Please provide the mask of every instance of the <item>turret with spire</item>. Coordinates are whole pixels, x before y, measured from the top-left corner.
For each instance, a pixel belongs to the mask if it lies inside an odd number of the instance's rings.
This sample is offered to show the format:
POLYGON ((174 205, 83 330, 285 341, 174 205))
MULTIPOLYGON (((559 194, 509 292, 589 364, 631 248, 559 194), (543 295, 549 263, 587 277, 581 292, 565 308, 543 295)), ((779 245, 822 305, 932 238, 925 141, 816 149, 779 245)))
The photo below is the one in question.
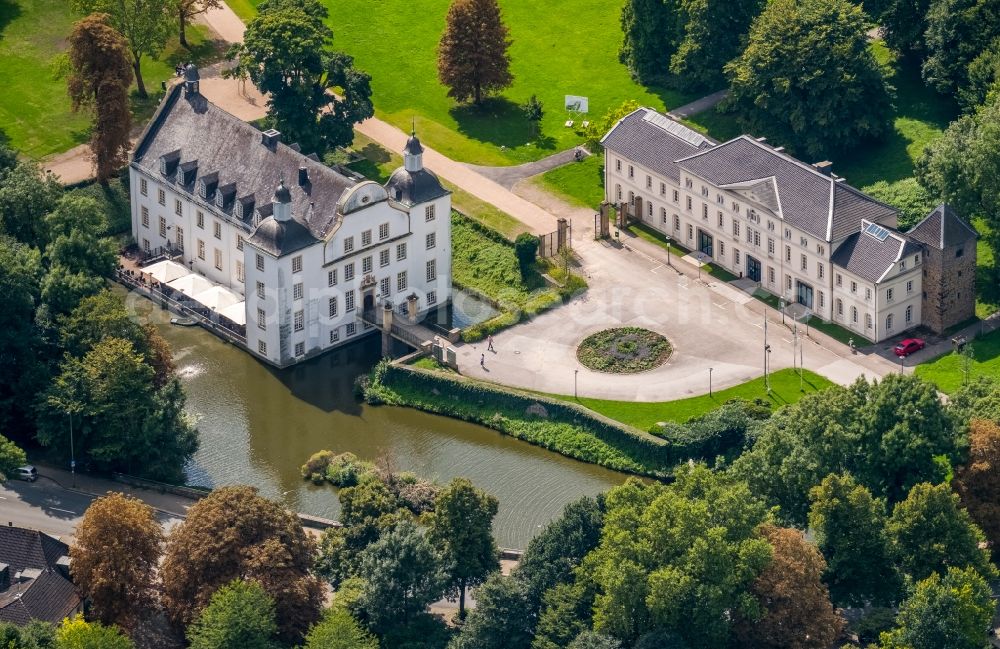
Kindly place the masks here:
POLYGON ((411 135, 407 141, 403 151, 404 157, 404 168, 411 173, 417 172, 423 169, 422 160, 423 149, 421 144, 415 133, 415 119, 411 131, 411 135))
POLYGON ((286 186, 282 178, 272 197, 273 211, 273 216, 275 220, 281 222, 290 220, 292 216, 291 209, 291 195, 290 191, 286 186))

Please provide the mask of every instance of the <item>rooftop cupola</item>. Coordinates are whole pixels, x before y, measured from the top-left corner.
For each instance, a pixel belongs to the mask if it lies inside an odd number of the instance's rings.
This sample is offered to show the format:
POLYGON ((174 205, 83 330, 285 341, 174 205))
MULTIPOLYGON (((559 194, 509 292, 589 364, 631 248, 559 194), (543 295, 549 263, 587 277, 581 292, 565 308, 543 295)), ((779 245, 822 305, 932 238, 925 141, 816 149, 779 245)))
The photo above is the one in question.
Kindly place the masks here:
POLYGON ((188 63, 184 68, 183 72, 185 96, 190 96, 199 94, 200 75, 197 67, 192 63, 188 63))
POLYGON ((404 157, 404 168, 409 172, 416 172, 423 169, 422 160, 423 147, 415 134, 415 127, 407 141, 403 151, 404 157))
POLYGON ((291 192, 285 185, 282 179, 274 193, 272 200, 273 208, 273 216, 276 221, 287 221, 291 219, 291 192))

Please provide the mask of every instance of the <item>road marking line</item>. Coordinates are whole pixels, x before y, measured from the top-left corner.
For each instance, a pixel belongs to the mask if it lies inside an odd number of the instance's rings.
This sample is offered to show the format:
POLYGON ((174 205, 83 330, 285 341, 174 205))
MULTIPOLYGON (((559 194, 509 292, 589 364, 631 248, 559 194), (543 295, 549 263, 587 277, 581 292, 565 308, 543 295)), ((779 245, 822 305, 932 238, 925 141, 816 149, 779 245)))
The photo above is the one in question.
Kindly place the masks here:
POLYGON ((792 340, 788 339, 786 339, 782 338, 782 340, 786 343, 792 344, 792 340))
POLYGON ((726 308, 727 304, 728 303, 717 303, 713 302, 714 305, 719 308, 726 308))
POLYGON ((755 323, 750 323, 754 326, 760 329, 763 329, 763 327, 761 324, 755 323))
POLYGON ((64 509, 53 507, 51 507, 52 510, 76 515, 76 512, 64 509))

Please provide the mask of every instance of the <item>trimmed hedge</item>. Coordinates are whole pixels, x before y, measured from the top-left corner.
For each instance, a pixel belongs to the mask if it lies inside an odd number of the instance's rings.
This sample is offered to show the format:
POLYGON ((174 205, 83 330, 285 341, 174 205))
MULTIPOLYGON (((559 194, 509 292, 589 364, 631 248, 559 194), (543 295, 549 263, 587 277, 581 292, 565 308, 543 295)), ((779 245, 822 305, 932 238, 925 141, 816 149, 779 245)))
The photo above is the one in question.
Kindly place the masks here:
POLYGON ((684 459, 678 449, 650 434, 627 427, 576 405, 547 398, 508 390, 492 384, 406 366, 399 366, 383 361, 375 367, 364 385, 364 396, 369 403, 405 406, 480 424, 573 458, 625 472, 661 478, 669 477, 672 467, 684 459))

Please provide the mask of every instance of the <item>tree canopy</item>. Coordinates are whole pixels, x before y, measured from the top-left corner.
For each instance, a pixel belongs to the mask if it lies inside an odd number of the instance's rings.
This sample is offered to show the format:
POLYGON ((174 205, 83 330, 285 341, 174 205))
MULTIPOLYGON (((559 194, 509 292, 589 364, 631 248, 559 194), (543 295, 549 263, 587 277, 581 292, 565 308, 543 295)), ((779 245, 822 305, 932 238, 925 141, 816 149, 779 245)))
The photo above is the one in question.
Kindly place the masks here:
POLYGON ((243 43, 232 47, 227 57, 238 62, 231 74, 249 77, 263 94, 268 96, 268 123, 281 131, 288 142, 300 144, 303 151, 321 155, 330 148, 349 145, 353 140, 353 125, 374 115, 371 99, 370 76, 354 68, 352 57, 328 50, 334 35, 324 22, 327 17, 327 9, 316 0, 270 0, 257 6, 258 14, 247 24, 243 43))
POLYGON ((55 648, 60 649, 134 649, 134 643, 119 631, 117 627, 103 625, 98 622, 86 622, 81 615, 67 620, 60 625, 55 635, 55 648))
POLYGON ((163 534, 150 506, 137 499, 115 492, 111 492, 91 503, 76 530, 76 541, 70 551, 73 581, 90 602, 92 614, 105 624, 117 624, 125 628, 133 628, 137 622, 151 612, 157 597, 155 587, 163 534))
POLYGON ((725 67, 732 87, 727 102, 747 130, 789 148, 801 156, 820 156, 855 145, 861 140, 879 137, 886 132, 891 111, 891 96, 884 69, 876 60, 868 46, 867 19, 860 7, 847 0, 771 0, 753 23, 745 51, 725 67))
POLYGON ((335 606, 324 613, 323 618, 312 627, 305 639, 304 649, 379 649, 379 644, 377 639, 361 627, 357 620, 343 607, 335 606))
POLYGON ((1000 549, 1000 427, 995 421, 978 419, 971 422, 969 437, 970 446, 966 462, 956 470, 953 484, 962 504, 966 509, 974 522, 981 528, 990 544, 995 557, 1000 549))
POLYGON ((187 636, 191 649, 278 649, 279 645, 275 640, 277 632, 274 602, 258 583, 236 580, 223 586, 212 595, 210 602, 187 629, 187 636))
POLYGON ((513 77, 510 71, 510 57, 508 53, 510 42, 508 29, 503 21, 497 0, 453 0, 446 17, 446 27, 438 46, 438 78, 448 89, 448 96, 460 102, 472 100, 474 104, 480 104, 485 96, 501 91, 512 84, 513 77))
POLYGON ((1000 11, 993 0, 931 0, 926 13, 925 54, 922 70, 923 77, 927 84, 941 93, 951 95, 967 86, 970 63, 1000 34, 1000 11))

